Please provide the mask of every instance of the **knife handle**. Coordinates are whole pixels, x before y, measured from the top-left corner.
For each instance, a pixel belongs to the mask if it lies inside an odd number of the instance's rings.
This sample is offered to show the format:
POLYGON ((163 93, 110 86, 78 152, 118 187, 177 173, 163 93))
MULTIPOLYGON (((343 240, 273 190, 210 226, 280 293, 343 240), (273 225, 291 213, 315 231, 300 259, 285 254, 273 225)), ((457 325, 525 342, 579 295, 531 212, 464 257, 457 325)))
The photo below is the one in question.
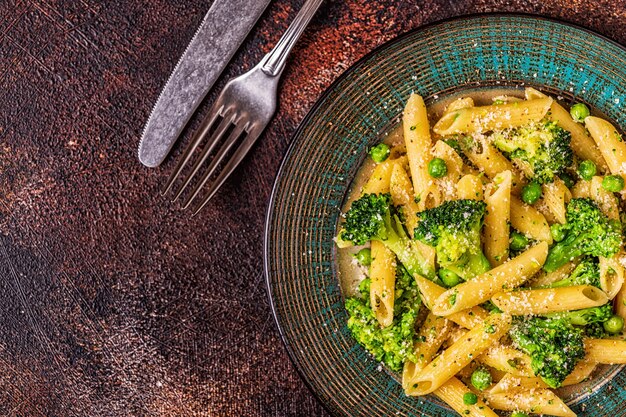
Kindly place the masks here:
POLYGON ((321 4, 323 0, 307 0, 291 24, 275 46, 260 62, 261 68, 265 73, 271 76, 276 76, 280 74, 284 68, 288 56, 293 47, 316 12, 321 4))

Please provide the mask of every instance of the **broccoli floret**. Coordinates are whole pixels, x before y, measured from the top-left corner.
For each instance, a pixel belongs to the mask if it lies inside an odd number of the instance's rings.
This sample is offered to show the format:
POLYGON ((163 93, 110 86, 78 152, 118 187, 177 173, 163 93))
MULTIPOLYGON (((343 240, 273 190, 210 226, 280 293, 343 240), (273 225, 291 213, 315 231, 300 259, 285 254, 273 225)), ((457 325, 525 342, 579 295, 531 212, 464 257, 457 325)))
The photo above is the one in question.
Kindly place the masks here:
POLYGON ((618 252, 622 243, 621 226, 619 221, 607 219, 593 200, 586 198, 576 198, 571 200, 567 206, 566 215, 566 223, 563 227, 567 234, 565 238, 552 247, 543 268, 547 272, 552 272, 571 260, 582 255, 588 255, 610 257, 618 252))
POLYGON ((416 314, 421 302, 421 300, 418 287, 416 281, 408 272, 404 267, 397 268, 395 290, 394 295, 395 299, 394 306, 394 316, 399 316, 405 312, 415 310, 416 314))
POLYGON ((371 240, 378 240, 395 253, 398 259, 411 275, 417 273, 429 278, 434 278, 435 272, 407 234, 397 213, 391 202, 390 194, 365 194, 352 203, 351 207, 346 214, 343 229, 339 237, 342 241, 350 241, 356 245, 361 245, 371 240))
POLYGON ((573 162, 573 152, 570 146, 571 134, 551 121, 542 121, 525 126, 494 132, 492 136, 493 144, 512 159, 517 159, 528 165, 532 171, 533 179, 540 183, 554 182, 554 177, 564 172, 573 162))
POLYGON ((491 267, 481 248, 480 233, 487 205, 482 201, 468 199, 448 201, 437 207, 418 213, 420 222, 415 229, 414 237, 436 248, 437 259, 440 266, 454 272, 462 278, 467 279, 488 271, 491 267))
POLYGON ((596 323, 602 323, 613 317, 613 310, 611 304, 606 304, 602 306, 564 312, 551 313, 544 315, 545 317, 564 320, 572 325, 581 326, 585 326, 596 323))
POLYGON ((597 323, 591 323, 583 328, 584 334, 586 337, 593 338, 604 338, 608 335, 604 328, 603 323, 599 322, 597 323))
POLYGON ((350 316, 347 325, 355 339, 379 361, 384 362, 392 371, 400 371, 406 360, 416 361, 413 347, 417 337, 415 330, 415 321, 419 311, 420 301, 417 286, 414 279, 400 267, 397 274, 395 290, 396 298, 394 309, 394 319, 391 325, 383 329, 379 324, 370 305, 370 279, 365 279, 359 286, 360 296, 353 297, 346 299, 346 308, 350 316))
POLYGON ((572 272, 568 277, 553 283, 544 287, 549 288, 554 288, 578 285, 591 285, 600 288, 600 274, 598 261, 592 257, 586 257, 572 272))
POLYGON ((573 370, 576 365, 585 355, 582 330, 573 326, 565 319, 545 319, 537 317, 518 319, 509 332, 515 346, 531 356, 531 367, 536 376, 540 376, 547 385, 553 388, 559 388, 563 381, 573 370))

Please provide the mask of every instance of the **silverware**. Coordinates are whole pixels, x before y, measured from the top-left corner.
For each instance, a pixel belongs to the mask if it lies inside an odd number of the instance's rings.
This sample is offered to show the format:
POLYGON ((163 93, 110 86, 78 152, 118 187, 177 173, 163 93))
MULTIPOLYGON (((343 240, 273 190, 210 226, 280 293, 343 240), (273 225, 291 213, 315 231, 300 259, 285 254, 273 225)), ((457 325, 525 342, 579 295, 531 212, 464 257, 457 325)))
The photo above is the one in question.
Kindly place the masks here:
POLYGON ((228 177, 243 159, 270 121, 276 109, 277 93, 277 85, 288 55, 315 13, 323 0, 307 0, 294 20, 276 45, 252 70, 228 82, 208 113, 167 182, 163 194, 169 193, 179 176, 183 177, 182 184, 175 193, 173 201, 178 199, 196 176, 210 155, 214 156, 193 189, 183 203, 185 210, 199 196, 203 188, 212 177, 216 176, 194 210, 194 215, 205 206, 228 177), (199 146, 208 135, 207 140, 186 177, 181 176, 181 173, 199 146), (221 141, 221 146, 216 150, 221 141))
POLYGON ((145 127, 139 147, 138 155, 140 162, 149 167, 155 167, 162 163, 191 117, 271 0, 215 0, 178 63, 161 93, 145 127))

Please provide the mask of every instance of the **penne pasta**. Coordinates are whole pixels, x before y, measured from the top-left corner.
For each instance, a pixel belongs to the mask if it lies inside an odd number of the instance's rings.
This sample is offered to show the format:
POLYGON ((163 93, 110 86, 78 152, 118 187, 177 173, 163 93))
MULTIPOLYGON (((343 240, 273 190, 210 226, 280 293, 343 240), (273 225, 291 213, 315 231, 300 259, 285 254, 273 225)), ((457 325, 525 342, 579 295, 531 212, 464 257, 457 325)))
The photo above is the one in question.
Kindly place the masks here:
POLYGON ((585 359, 589 361, 601 364, 626 364, 626 340, 599 339, 585 339, 585 348, 586 354, 585 359))
MULTIPOLYGON (((449 315, 447 319, 466 329, 471 329, 484 321, 488 317, 489 313, 481 307, 477 306, 459 312, 449 315)), ((446 290, 442 287, 431 281, 418 275, 415 277, 423 302, 431 310, 437 298, 443 294, 446 290)))
POLYGON ((603 305, 608 302, 608 297, 603 291, 595 287, 587 285, 554 288, 531 289, 516 291, 504 292, 494 295, 491 301, 501 310, 513 315, 533 315, 584 309, 603 305))
POLYGON ((489 314, 488 311, 478 306, 473 307, 456 313, 452 314, 447 318, 451 321, 466 329, 470 329, 474 327, 487 318, 489 314))
POLYGON ((407 162, 407 158, 404 156, 397 159, 389 159, 375 166, 369 179, 363 187, 362 194, 382 194, 390 192, 390 181, 393 169, 397 165, 404 166, 407 162))
POLYGON ((531 100, 535 99, 548 97, 549 96, 532 87, 526 87, 524 93, 525 99, 527 100, 531 100))
POLYGON ((457 199, 464 199, 483 200, 483 185, 481 179, 476 175, 471 174, 467 174, 460 179, 456 184, 457 194, 457 199))
POLYGON ((500 265, 506 261, 508 257, 509 245, 510 201, 512 178, 511 171, 504 171, 494 178, 493 183, 488 186, 485 195, 484 199, 487 205, 483 232, 484 251, 492 266, 496 266, 500 265))
POLYGON ((503 345, 495 345, 483 353, 477 360, 486 365, 503 372, 517 376, 528 377, 533 377, 534 375, 531 366, 531 358, 527 355, 511 346, 503 345))
POLYGON ((547 242, 549 245, 553 241, 549 225, 545 218, 538 210, 531 206, 524 203, 516 197, 511 196, 510 205, 511 226, 525 235, 535 240, 547 242))
POLYGON ((420 210, 439 205, 441 201, 440 191, 428 172, 428 164, 432 158, 432 154, 431 150, 432 144, 429 125, 426 108, 422 97, 416 94, 411 94, 403 113, 403 128, 408 160, 415 194, 415 197, 419 199, 419 203, 420 210))
POLYGON ((591 198, 591 182, 589 181, 581 180, 575 184, 571 191, 573 198, 591 198))
POLYGON ((607 294, 608 298, 612 300, 620 291, 624 283, 624 268, 619 260, 623 255, 623 251, 610 258, 599 257, 600 281, 600 285, 603 291, 607 294))
POLYGON ((492 376, 493 382, 497 383, 498 382, 506 375, 506 372, 493 368, 492 368, 489 370, 492 376))
POLYGON ((417 214, 419 210, 414 198, 414 194, 410 179, 405 169, 399 164, 395 164, 390 175, 390 179, 389 190, 393 204, 397 207, 401 207, 406 223, 409 234, 413 236, 414 229, 417 225, 418 221, 417 214))
POLYGON ((435 301, 439 296, 445 292, 444 288, 430 280, 419 275, 415 275, 415 279, 423 302, 426 307, 431 311, 435 301))
POLYGON ((503 156, 492 144, 486 143, 479 143, 471 149, 464 149, 464 153, 471 162, 490 179, 495 178, 499 173, 507 170, 511 171, 513 176, 512 181, 512 189, 515 195, 520 193, 524 183, 521 176, 510 161, 503 156))
MULTIPOLYGON (((390 179, 390 192, 393 204, 401 209, 403 215, 405 220, 409 235, 413 238, 414 230, 418 222, 417 213, 420 209, 414 199, 414 194, 411 182, 405 169, 401 164, 396 164, 392 171, 390 179)), ((434 248, 418 240, 414 240, 413 243, 421 254, 423 258, 428 270, 435 270, 435 262, 436 254, 434 248)))
MULTIPOLYGON (((504 376, 490 391, 492 393, 503 393, 517 390, 542 389, 548 389, 549 387, 541 378, 532 376, 534 377, 517 376, 511 373, 504 376)), ((581 360, 576 366, 570 375, 568 375, 561 385, 566 386, 574 385, 583 381, 588 378, 596 367, 596 364, 587 360, 581 360)))
MULTIPOLYGON (((448 334, 448 337, 444 343, 443 341, 443 345, 446 349, 453 345, 456 341, 463 337, 467 333, 467 329, 463 329, 460 327, 456 326, 455 329, 448 334)), ((434 316, 437 317, 439 316, 434 316)))
POLYGON ((435 301, 432 310, 436 315, 446 316, 482 303, 488 300, 495 294, 504 290, 510 290, 520 285, 537 272, 542 266, 547 256, 548 246, 546 242, 542 242, 518 256, 489 271, 446 291, 435 301))
POLYGON ((487 392, 485 394, 489 405, 494 409, 512 411, 522 411, 531 413, 544 414, 560 417, 576 417, 576 415, 555 393, 547 389, 534 389, 523 391, 519 390, 511 392, 501 393, 496 394, 487 392))
POLYGON ((613 193, 606 190, 602 185, 603 178, 595 175, 590 182, 589 187, 589 197, 593 199, 605 215, 612 220, 619 220, 619 214, 618 199, 613 193))
POLYGON ((517 391, 520 390, 543 389, 549 389, 548 385, 544 383, 542 379, 537 377, 530 377, 518 376, 508 373, 489 391, 493 394, 498 394, 517 391))
POLYGON ((542 188, 545 204, 554 217, 555 221, 564 224, 566 221, 566 203, 568 203, 572 196, 570 191, 560 178, 555 178, 554 182, 543 184, 542 188))
POLYGON ((457 99, 452 102, 446 107, 442 116, 448 113, 461 109, 474 107, 474 100, 470 97, 462 97, 457 99))
POLYGON ((561 280, 567 278, 577 265, 579 260, 575 260, 567 263, 554 271, 549 273, 542 271, 538 275, 527 282, 529 287, 538 287, 547 286, 553 283, 561 280))
POLYGON ((596 144, 598 149, 602 154, 611 173, 617 175, 625 176, 626 172, 626 146, 617 130, 612 124, 605 120, 594 116, 590 116, 584 119, 585 125, 596 144))
POLYGON ((386 327, 392 324, 393 319, 395 292, 396 268, 396 256, 384 244, 379 241, 373 240, 371 243, 371 252, 372 260, 370 268, 370 277, 371 281, 370 290, 370 302, 376 318, 382 327, 386 327))
POLYGON ((479 398, 475 404, 471 405, 466 405, 463 400, 464 393, 465 394, 472 391, 457 378, 453 377, 446 381, 443 385, 433 392, 435 396, 436 396, 448 404, 452 408, 460 414, 464 416, 477 417, 497 417, 497 414, 494 412, 479 398))
POLYGON ((479 133, 491 131, 498 129, 504 129, 516 127, 541 120, 546 115, 553 101, 551 98, 540 98, 540 99, 486 106, 464 108, 445 114, 433 127, 434 132, 443 136, 464 133, 479 133))
POLYGON ((536 203, 532 205, 537 211, 543 215, 546 221, 550 224, 558 223, 557 219, 547 204, 544 196, 542 196, 536 203))
POLYGON ((502 104, 507 103, 524 101, 524 99, 515 96, 507 95, 498 95, 500 96, 493 97, 492 102, 493 100, 493 104, 502 104))
POLYGON ((443 141, 437 141, 433 149, 433 157, 442 159, 445 161, 447 168, 447 172, 444 177, 437 179, 437 182, 440 190, 445 200, 451 200, 455 198, 456 191, 455 186, 461 177, 463 168, 463 161, 456 151, 445 142, 443 141))
MULTIPOLYGON (((604 159, 601 153, 595 145, 594 141, 589 134, 583 125, 573 120, 568 110, 567 110, 555 101, 553 101, 548 114, 547 118, 555 122, 562 128, 570 132, 571 136, 571 146, 575 154, 582 160, 588 159, 594 162, 601 172, 606 172, 608 168, 604 159)), ((548 97, 546 95, 531 87, 527 87, 525 91, 526 99, 528 100, 548 97)))
POLYGON ((471 362, 489 347, 500 339, 510 329, 511 316, 507 314, 492 314, 485 321, 466 333, 464 337, 445 350, 423 369, 411 382, 406 391, 410 395, 424 395, 433 392, 471 362))
POLYGON ((402 385, 405 389, 422 369, 430 362, 444 342, 450 335, 452 328, 451 322, 444 318, 435 316, 430 312, 420 329, 417 340, 414 346, 416 362, 407 361, 404 365, 402 375, 402 385))
POLYGON ((448 337, 444 343, 444 345, 443 343, 444 348, 448 348, 464 336, 468 331, 468 330, 457 326, 454 330, 449 333, 448 337))

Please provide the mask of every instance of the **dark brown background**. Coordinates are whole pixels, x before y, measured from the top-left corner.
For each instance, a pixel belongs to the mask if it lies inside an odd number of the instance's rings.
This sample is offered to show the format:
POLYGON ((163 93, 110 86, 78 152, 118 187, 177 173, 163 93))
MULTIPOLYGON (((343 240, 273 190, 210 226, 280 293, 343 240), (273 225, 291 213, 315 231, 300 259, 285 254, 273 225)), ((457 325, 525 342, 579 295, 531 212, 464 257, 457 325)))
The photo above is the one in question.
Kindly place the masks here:
MULTIPOLYGON (((174 163, 170 157, 161 169, 142 168, 135 156, 141 130, 157 95, 212 1, 204 0, 97 1, 93 0, 0 0, 0 416, 317 416, 326 414, 293 369, 273 324, 262 274, 262 240, 264 216, 274 176, 293 130, 322 91, 353 62, 378 45, 411 28, 454 15, 492 11, 526 11, 562 18, 594 29, 615 40, 626 43, 626 1, 488 1, 328 0, 297 47, 284 74, 279 112, 258 146, 203 214, 193 219, 157 194, 174 163)), ((303 1, 275 0, 226 72, 226 78, 248 69, 273 45, 303 1)))

